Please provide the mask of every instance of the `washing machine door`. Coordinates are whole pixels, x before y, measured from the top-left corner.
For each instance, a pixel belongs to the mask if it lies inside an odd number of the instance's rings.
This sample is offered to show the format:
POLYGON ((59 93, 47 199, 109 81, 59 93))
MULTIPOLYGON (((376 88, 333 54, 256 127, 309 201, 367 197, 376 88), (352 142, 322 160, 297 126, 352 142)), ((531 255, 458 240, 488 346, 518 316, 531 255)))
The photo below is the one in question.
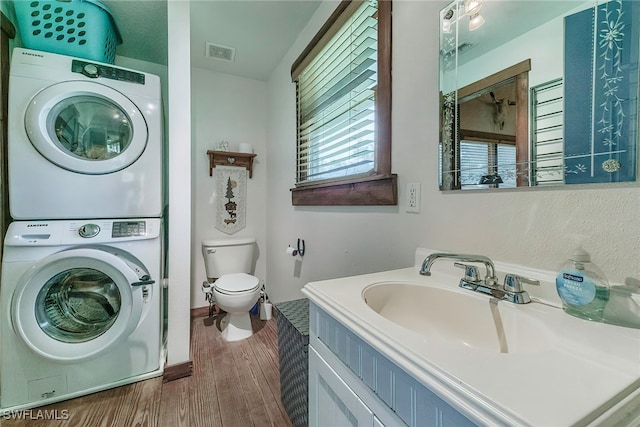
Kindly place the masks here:
POLYGON ((148 276, 139 277, 141 268, 109 251, 93 248, 77 248, 56 253, 38 262, 22 276, 12 297, 11 312, 14 330, 29 348, 43 357, 60 362, 73 362, 90 358, 110 350, 131 334, 141 319, 147 285, 153 283, 148 276))
POLYGON ((38 152, 54 164, 71 171, 86 174, 107 174, 122 170, 136 161, 144 151, 148 138, 148 128, 143 115, 139 109, 128 97, 114 89, 99 83, 82 81, 67 81, 50 86, 37 93, 28 105, 25 115, 25 128, 30 141, 38 152))

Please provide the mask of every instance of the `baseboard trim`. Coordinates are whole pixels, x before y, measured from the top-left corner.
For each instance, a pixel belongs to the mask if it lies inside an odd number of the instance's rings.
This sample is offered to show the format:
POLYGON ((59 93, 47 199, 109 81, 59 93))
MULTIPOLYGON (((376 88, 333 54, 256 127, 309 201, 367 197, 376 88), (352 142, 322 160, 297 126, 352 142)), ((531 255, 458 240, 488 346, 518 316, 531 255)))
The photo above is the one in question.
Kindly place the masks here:
POLYGON ((182 378, 188 377, 192 375, 193 367, 193 362, 190 360, 185 362, 178 364, 165 367, 163 374, 163 383, 168 382, 182 378))
POLYGON ((203 317, 209 317, 209 309, 208 305, 203 307, 191 308, 190 313, 191 319, 193 319, 203 317))

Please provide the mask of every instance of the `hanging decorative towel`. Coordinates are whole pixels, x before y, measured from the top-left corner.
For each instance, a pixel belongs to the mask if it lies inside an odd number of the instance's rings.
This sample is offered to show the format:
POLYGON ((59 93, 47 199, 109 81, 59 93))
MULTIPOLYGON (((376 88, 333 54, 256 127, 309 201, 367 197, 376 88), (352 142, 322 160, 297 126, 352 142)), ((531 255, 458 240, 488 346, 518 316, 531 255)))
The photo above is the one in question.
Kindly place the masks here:
POLYGON ((244 228, 246 223, 246 194, 247 170, 243 168, 228 166, 216 166, 214 175, 216 190, 216 228, 228 234, 233 234, 244 228))

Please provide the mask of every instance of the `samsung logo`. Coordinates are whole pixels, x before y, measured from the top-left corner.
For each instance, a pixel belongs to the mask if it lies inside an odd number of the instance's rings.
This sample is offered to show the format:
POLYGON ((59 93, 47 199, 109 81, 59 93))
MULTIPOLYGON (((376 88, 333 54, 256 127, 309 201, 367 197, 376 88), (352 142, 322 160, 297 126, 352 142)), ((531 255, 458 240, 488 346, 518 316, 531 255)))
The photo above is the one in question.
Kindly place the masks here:
POLYGON ((44 58, 44 55, 36 53, 29 52, 23 51, 22 54, 24 55, 37 57, 44 58))
POLYGON ((28 223, 27 228, 43 227, 47 227, 50 225, 45 223, 43 224, 29 224, 28 223))

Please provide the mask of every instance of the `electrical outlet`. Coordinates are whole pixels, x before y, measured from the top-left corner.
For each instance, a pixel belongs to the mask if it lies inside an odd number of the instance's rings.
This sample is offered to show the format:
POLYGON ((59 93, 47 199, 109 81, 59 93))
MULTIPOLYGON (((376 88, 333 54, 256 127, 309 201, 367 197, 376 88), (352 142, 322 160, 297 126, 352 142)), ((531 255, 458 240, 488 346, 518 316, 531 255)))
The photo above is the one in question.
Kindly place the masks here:
POLYGON ((420 211, 420 183, 407 183, 407 205, 406 212, 419 213, 420 211))

